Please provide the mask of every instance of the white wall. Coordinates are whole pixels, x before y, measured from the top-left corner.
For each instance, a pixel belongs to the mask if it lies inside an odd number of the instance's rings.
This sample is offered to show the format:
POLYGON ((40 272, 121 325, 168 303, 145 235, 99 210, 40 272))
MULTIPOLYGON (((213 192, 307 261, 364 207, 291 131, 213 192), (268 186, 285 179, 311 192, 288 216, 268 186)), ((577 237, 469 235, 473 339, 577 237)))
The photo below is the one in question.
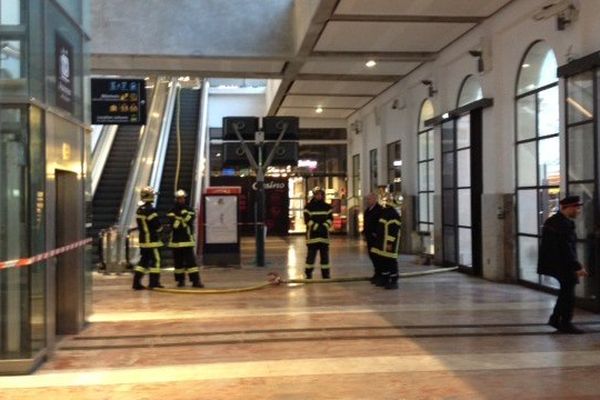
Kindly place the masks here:
POLYGON ((238 94, 216 93, 212 89, 209 93, 208 106, 208 127, 222 127, 222 118, 228 116, 254 116, 261 117, 267 114, 266 105, 264 92, 255 94, 238 94))
MULTIPOLYGON (((483 140, 484 222, 484 276, 494 279, 503 279, 505 273, 504 266, 514 263, 511 247, 502 248, 513 239, 505 236, 503 241, 486 241, 486 236, 504 235, 506 221, 497 219, 497 202, 514 192, 514 102, 517 74, 523 56, 531 44, 538 40, 544 40, 554 49, 560 66, 566 64, 569 57, 577 58, 600 50, 600 25, 597 17, 600 13, 600 0, 577 0, 580 10, 579 19, 562 31, 557 31, 555 18, 539 21, 532 20, 533 14, 547 4, 547 0, 515 0, 489 19, 443 50, 435 61, 424 64, 352 116, 347 122, 350 141, 348 148, 348 172, 351 176, 351 155, 361 153, 361 180, 363 196, 368 184, 368 150, 378 148, 381 182, 385 181, 386 152, 385 144, 402 139, 403 189, 405 196, 415 195, 417 191, 417 145, 416 138, 418 118, 421 104, 427 96, 426 87, 419 82, 423 79, 431 79, 438 92, 432 99, 436 115, 455 109, 460 84, 467 75, 474 74, 481 82, 484 97, 494 98, 494 106, 483 111, 484 132, 483 140), (467 53, 474 49, 484 49, 485 73, 477 73, 477 60, 467 53), (362 120, 363 130, 358 136, 351 132, 350 124, 362 120), (398 100, 398 107, 393 110, 391 106, 394 99, 398 100)), ((436 135, 436 196, 438 200, 436 218, 436 237, 441 237, 440 225, 440 150, 439 131, 436 135)), ((561 90, 561 129, 564 129, 564 116, 561 90)), ((415 250, 417 243, 408 243, 415 250)))

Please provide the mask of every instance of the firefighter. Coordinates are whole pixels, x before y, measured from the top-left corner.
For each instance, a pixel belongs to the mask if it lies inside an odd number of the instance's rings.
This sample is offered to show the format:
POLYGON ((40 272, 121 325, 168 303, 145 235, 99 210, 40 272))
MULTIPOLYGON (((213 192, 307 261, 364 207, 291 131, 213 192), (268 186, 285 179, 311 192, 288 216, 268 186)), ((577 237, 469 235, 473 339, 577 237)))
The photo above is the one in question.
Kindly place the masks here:
POLYGON ((186 205, 187 193, 183 190, 178 190, 175 194, 175 205, 167 214, 170 224, 172 228, 168 247, 172 249, 175 269, 175 279, 177 283, 177 287, 185 287, 185 272, 187 271, 188 275, 193 287, 200 288, 204 287, 201 281, 198 267, 196 261, 194 250, 195 245, 194 236, 195 211, 186 205))
POLYGON ((327 204, 324 199, 324 192, 321 188, 317 187, 313 191, 313 197, 304 209, 304 219, 306 226, 307 234, 306 232, 307 253, 305 271, 306 279, 312 279, 312 275, 317 252, 320 252, 321 274, 323 279, 330 279, 329 252, 329 231, 332 225, 333 217, 331 205, 327 204))
POLYGON ((136 220, 139 233, 140 260, 134 269, 133 288, 138 291, 146 288, 140 283, 144 275, 149 272, 150 275, 148 289, 164 287, 160 283, 160 272, 161 260, 159 248, 164 245, 160 237, 163 228, 156 210, 153 204, 157 194, 153 188, 148 186, 142 189, 140 193, 141 203, 136 212, 136 220))
POLYGON ((398 265, 397 260, 399 253, 401 223, 399 215, 393 206, 392 194, 388 193, 383 197, 384 203, 377 226, 376 241, 370 251, 377 256, 376 259, 381 273, 380 277, 376 283, 377 286, 382 286, 386 289, 398 289, 398 265))

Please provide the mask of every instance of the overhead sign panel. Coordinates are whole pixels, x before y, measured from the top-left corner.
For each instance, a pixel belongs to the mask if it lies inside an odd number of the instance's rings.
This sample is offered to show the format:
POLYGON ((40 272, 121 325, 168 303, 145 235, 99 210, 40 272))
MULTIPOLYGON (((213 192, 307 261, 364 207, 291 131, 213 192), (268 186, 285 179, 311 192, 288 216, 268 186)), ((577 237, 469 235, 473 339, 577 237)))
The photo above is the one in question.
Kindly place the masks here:
POLYGON ((138 125, 144 125, 146 122, 146 96, 145 81, 141 79, 116 79, 94 78, 91 80, 92 108, 92 124, 138 125))

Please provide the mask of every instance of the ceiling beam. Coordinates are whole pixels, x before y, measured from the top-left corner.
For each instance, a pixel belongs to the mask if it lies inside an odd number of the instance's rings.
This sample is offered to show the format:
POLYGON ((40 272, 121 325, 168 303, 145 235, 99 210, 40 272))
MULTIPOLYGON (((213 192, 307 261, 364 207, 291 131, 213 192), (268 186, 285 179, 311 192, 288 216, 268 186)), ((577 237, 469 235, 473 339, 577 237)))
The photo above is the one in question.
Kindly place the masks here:
POLYGON ((296 76, 296 80, 314 80, 337 81, 359 81, 382 82, 395 82, 403 78, 403 75, 377 75, 355 74, 326 74, 309 73, 305 74, 299 74, 296 76))
POLYGON ((357 60, 374 59, 380 61, 420 62, 431 61, 436 58, 437 52, 371 52, 349 51, 315 51, 310 54, 309 59, 314 61, 319 60, 334 60, 338 61, 345 60, 355 61, 357 60))
POLYGON ((160 75, 173 76, 186 76, 202 78, 224 78, 257 79, 281 79, 282 77, 280 73, 259 72, 247 71, 226 71, 192 70, 168 69, 154 69, 150 70, 142 69, 131 69, 133 68, 123 69, 91 68, 91 74, 96 75, 111 75, 134 76, 160 75))
POLYGON ((282 82, 279 86, 268 111, 267 115, 276 115, 277 111, 282 103, 285 96, 301 69, 307 56, 309 56, 314 48, 340 0, 321 0, 315 12, 295 58, 285 65, 282 82))
POLYGON ((485 20, 485 17, 463 16, 439 16, 417 15, 380 15, 348 14, 334 14, 329 21, 358 22, 381 22, 408 23, 412 22, 425 23, 459 23, 478 24, 485 20))

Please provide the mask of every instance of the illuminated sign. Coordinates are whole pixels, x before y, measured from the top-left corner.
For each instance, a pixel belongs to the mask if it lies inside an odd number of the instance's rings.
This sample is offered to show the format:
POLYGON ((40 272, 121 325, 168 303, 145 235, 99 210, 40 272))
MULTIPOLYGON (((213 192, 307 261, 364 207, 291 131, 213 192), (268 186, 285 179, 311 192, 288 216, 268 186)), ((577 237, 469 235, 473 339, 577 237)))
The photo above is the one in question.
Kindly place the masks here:
POLYGON ((92 124, 140 125, 144 125, 146 121, 146 96, 145 81, 141 79, 101 79, 95 78, 91 80, 92 108, 92 124))

